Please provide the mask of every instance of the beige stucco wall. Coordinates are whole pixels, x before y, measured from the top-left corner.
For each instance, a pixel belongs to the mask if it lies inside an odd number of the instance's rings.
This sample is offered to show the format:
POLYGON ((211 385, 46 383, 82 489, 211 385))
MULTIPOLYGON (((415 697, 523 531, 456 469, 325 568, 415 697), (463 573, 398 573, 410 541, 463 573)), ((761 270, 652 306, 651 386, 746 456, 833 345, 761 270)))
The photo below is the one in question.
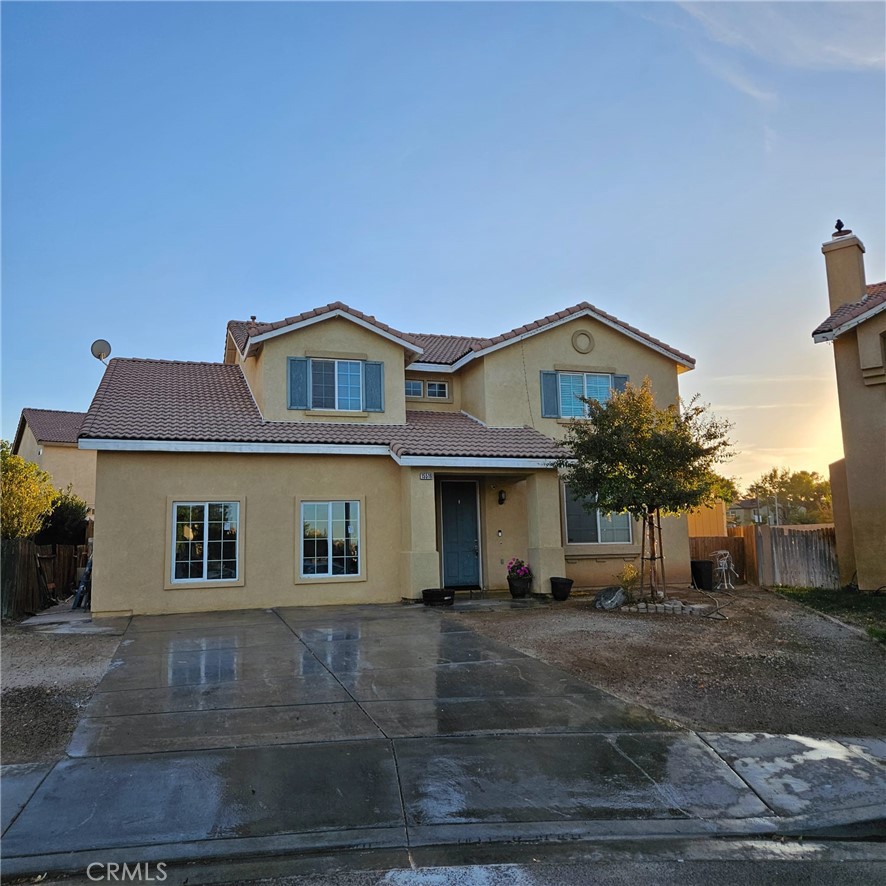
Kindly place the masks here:
POLYGON ((25 424, 18 451, 19 455, 26 460, 35 463, 52 476, 54 485, 61 490, 72 484, 74 493, 85 501, 90 508, 95 506, 96 469, 96 455, 95 451, 79 450, 75 445, 39 444, 29 426, 25 424))
MULTIPOLYGON (((854 330, 843 334, 833 342, 845 461, 846 480, 857 581, 861 590, 873 590, 886 585, 886 495, 886 384, 866 384, 862 374, 857 336, 854 330)), ((886 315, 882 314, 865 323, 865 335, 886 335, 886 315)), ((834 513, 838 536, 842 527, 834 513)))
POLYGON ((552 437, 561 437, 565 426, 561 421, 541 417, 540 371, 547 370, 599 372, 629 375, 631 383, 640 384, 645 376, 650 377, 657 404, 663 405, 675 402, 678 396, 676 363, 593 319, 582 317, 489 354, 483 360, 483 387, 485 395, 484 421, 493 426, 516 426, 529 425, 552 437), (581 354, 573 348, 572 339, 577 330, 592 334, 595 344, 589 354, 581 354))
POLYGON ((359 602, 393 602, 401 599, 400 469, 389 457, 365 457, 166 453, 131 453, 99 452, 92 610, 98 615, 116 612, 154 613, 359 602), (171 502, 175 500, 241 501, 244 510, 240 530, 241 586, 182 587, 168 590, 171 541, 171 502), (297 499, 361 500, 363 573, 360 580, 316 579, 301 581, 295 573, 301 560, 296 557, 297 499))
POLYGON ((404 368, 405 352, 403 347, 375 333, 341 317, 332 317, 321 322, 265 340, 257 356, 244 359, 237 356, 264 419, 270 421, 361 421, 386 424, 405 424, 404 368), (384 363, 385 397, 384 412, 353 413, 330 410, 289 410, 288 405, 288 357, 313 357, 380 361, 384 363))

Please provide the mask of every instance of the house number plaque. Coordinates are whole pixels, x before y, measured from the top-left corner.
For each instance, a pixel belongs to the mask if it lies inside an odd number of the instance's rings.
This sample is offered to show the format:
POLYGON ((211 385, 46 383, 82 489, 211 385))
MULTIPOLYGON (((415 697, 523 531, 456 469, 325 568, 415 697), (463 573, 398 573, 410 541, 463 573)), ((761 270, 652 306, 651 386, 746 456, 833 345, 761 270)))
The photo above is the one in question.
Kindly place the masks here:
POLYGON ((432 472, 421 472, 420 475, 420 480, 432 480, 433 476, 432 472))

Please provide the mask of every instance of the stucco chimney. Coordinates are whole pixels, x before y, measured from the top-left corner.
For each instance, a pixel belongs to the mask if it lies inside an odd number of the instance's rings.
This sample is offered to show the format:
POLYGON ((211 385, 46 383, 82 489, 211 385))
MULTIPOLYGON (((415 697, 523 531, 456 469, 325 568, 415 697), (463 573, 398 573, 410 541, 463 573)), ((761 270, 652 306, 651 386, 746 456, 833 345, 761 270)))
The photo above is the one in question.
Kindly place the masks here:
POLYGON ((830 307, 832 312, 842 305, 860 301, 866 293, 866 287, 863 255, 865 251, 864 243, 849 229, 844 229, 842 221, 838 220, 835 231, 830 240, 823 243, 821 249, 825 257, 830 307))

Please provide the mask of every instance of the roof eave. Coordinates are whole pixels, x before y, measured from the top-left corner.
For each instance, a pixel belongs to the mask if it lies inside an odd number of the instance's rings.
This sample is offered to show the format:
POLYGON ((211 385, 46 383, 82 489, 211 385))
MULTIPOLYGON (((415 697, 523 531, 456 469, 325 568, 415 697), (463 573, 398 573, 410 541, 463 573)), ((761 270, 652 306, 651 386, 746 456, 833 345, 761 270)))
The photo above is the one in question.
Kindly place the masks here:
POLYGON ((399 345, 409 352, 419 356, 425 351, 415 343, 382 329, 375 325, 346 311, 337 308, 330 311, 253 336, 247 337, 246 350, 246 356, 250 355, 253 348, 269 339, 337 317, 345 319, 399 345))
POLYGON ((582 317, 588 316, 675 362, 678 366, 682 366, 684 371, 695 369, 695 360, 687 355, 680 354, 664 346, 660 345, 595 311, 590 308, 582 308, 581 310, 540 327, 529 330, 514 337, 468 353, 452 364, 451 371, 457 371, 472 360, 494 352, 582 317))
POLYGON ((886 311, 886 300, 878 305, 873 306, 871 309, 839 326, 831 330, 826 330, 819 333, 813 333, 813 339, 814 343, 819 343, 827 341, 832 341, 841 335, 883 312, 886 311))

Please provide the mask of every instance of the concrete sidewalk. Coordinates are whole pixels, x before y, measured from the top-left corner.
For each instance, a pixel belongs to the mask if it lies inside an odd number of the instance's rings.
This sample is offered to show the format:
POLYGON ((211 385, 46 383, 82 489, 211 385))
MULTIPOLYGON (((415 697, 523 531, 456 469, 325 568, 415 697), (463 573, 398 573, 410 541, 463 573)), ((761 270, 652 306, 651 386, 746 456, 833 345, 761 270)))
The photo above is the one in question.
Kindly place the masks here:
POLYGON ((695 734, 472 631, 468 620, 425 608, 380 606, 200 614, 134 618, 71 741, 68 758, 52 766, 3 766, 4 876, 83 869, 92 861, 172 861, 355 849, 395 849, 463 843, 591 839, 597 837, 724 835, 819 832, 835 826, 886 818, 886 742, 866 739, 821 740, 794 736, 695 734))

